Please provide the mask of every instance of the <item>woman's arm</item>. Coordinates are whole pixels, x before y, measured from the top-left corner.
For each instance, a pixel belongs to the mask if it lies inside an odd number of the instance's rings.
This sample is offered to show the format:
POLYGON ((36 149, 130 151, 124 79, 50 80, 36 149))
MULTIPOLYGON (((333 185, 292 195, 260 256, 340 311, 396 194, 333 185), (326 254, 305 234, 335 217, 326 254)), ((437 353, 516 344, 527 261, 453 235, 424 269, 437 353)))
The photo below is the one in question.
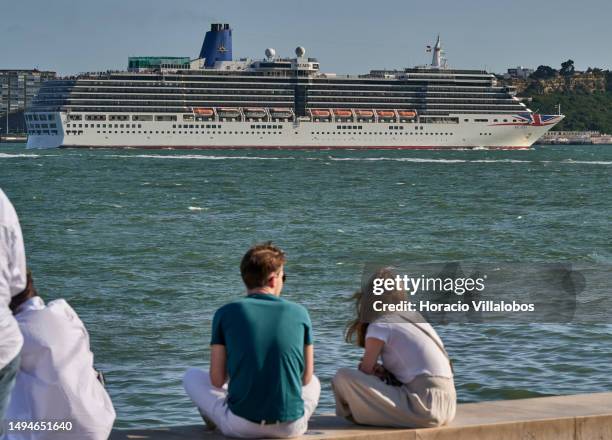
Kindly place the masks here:
POLYGON ((219 344, 211 345, 211 357, 210 376, 211 384, 217 388, 221 388, 225 383, 227 379, 226 360, 227 362, 226 350, 226 346, 219 344))
POLYGON ((377 362, 380 354, 384 346, 384 341, 371 337, 366 339, 365 344, 365 350, 364 355, 358 369, 367 374, 372 375, 376 374, 377 366, 377 362))
POLYGON ((314 373, 314 348, 312 344, 304 345, 304 360, 305 366, 303 376, 303 385, 308 385, 310 382, 314 373))

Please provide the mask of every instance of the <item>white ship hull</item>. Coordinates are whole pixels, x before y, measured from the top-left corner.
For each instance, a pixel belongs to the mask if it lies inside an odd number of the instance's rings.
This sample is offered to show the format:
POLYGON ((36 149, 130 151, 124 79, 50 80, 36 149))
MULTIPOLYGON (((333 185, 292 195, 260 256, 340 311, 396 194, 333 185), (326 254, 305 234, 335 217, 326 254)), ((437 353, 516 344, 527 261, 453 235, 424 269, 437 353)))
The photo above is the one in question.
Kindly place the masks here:
POLYGON ((379 122, 269 122, 217 121, 182 121, 183 114, 176 114, 177 121, 129 121, 108 123, 97 121, 68 121, 67 113, 48 114, 53 129, 40 129, 28 120, 29 128, 28 148, 56 148, 60 147, 87 148, 200 149, 262 149, 271 148, 294 149, 461 149, 480 148, 503 149, 526 149, 561 120, 562 116, 549 119, 547 123, 518 122, 509 114, 457 115, 459 123, 379 122))

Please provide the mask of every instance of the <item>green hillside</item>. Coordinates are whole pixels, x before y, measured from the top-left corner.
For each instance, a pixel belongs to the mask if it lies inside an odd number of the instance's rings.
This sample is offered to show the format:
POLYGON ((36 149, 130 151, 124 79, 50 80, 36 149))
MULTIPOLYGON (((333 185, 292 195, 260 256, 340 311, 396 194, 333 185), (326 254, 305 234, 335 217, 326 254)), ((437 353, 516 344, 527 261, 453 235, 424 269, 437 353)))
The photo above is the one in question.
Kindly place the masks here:
POLYGON ((590 68, 584 72, 575 71, 573 61, 568 60, 561 64, 561 69, 557 70, 547 66, 541 66, 527 79, 514 79, 503 81, 508 85, 514 86, 521 97, 530 98, 531 102, 525 101, 529 108, 542 114, 557 114, 557 104, 561 104, 561 112, 567 116, 563 122, 556 126, 554 130, 584 131, 591 130, 612 134, 612 71, 607 71, 597 68, 590 68))
POLYGON ((606 92, 596 92, 589 94, 577 92, 558 92, 542 95, 530 95, 532 98, 532 102, 527 104, 531 109, 546 114, 553 114, 557 113, 557 105, 561 103, 561 112, 567 116, 561 123, 555 126, 554 130, 567 130, 576 131, 595 130, 604 133, 612 133, 612 92, 608 91, 606 92))

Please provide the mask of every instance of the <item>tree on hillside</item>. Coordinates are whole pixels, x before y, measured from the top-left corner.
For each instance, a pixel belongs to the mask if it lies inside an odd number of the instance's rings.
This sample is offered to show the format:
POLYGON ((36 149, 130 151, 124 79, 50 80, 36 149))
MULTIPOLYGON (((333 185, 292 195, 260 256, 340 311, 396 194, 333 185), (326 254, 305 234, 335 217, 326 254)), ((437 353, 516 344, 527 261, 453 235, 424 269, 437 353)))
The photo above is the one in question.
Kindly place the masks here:
POLYGON ((561 69, 559 73, 563 76, 572 76, 575 72, 574 61, 570 59, 561 64, 561 69))
POLYGON ((557 75, 557 71, 549 66, 539 65, 535 72, 531 74, 530 78, 541 79, 549 79, 554 77, 557 75))

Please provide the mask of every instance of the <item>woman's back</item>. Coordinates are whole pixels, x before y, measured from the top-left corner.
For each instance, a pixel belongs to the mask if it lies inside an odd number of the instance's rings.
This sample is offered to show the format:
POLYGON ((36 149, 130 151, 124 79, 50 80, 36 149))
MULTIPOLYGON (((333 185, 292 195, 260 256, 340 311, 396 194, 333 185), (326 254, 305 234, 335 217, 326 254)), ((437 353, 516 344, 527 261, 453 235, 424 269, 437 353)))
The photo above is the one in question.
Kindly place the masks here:
POLYGON ((448 358, 443 350, 443 343, 431 325, 427 323, 395 322, 374 322, 368 326, 366 338, 373 338, 383 341, 384 345, 381 354, 383 366, 403 383, 408 383, 418 376, 423 374, 441 377, 452 378, 453 375, 448 358))

